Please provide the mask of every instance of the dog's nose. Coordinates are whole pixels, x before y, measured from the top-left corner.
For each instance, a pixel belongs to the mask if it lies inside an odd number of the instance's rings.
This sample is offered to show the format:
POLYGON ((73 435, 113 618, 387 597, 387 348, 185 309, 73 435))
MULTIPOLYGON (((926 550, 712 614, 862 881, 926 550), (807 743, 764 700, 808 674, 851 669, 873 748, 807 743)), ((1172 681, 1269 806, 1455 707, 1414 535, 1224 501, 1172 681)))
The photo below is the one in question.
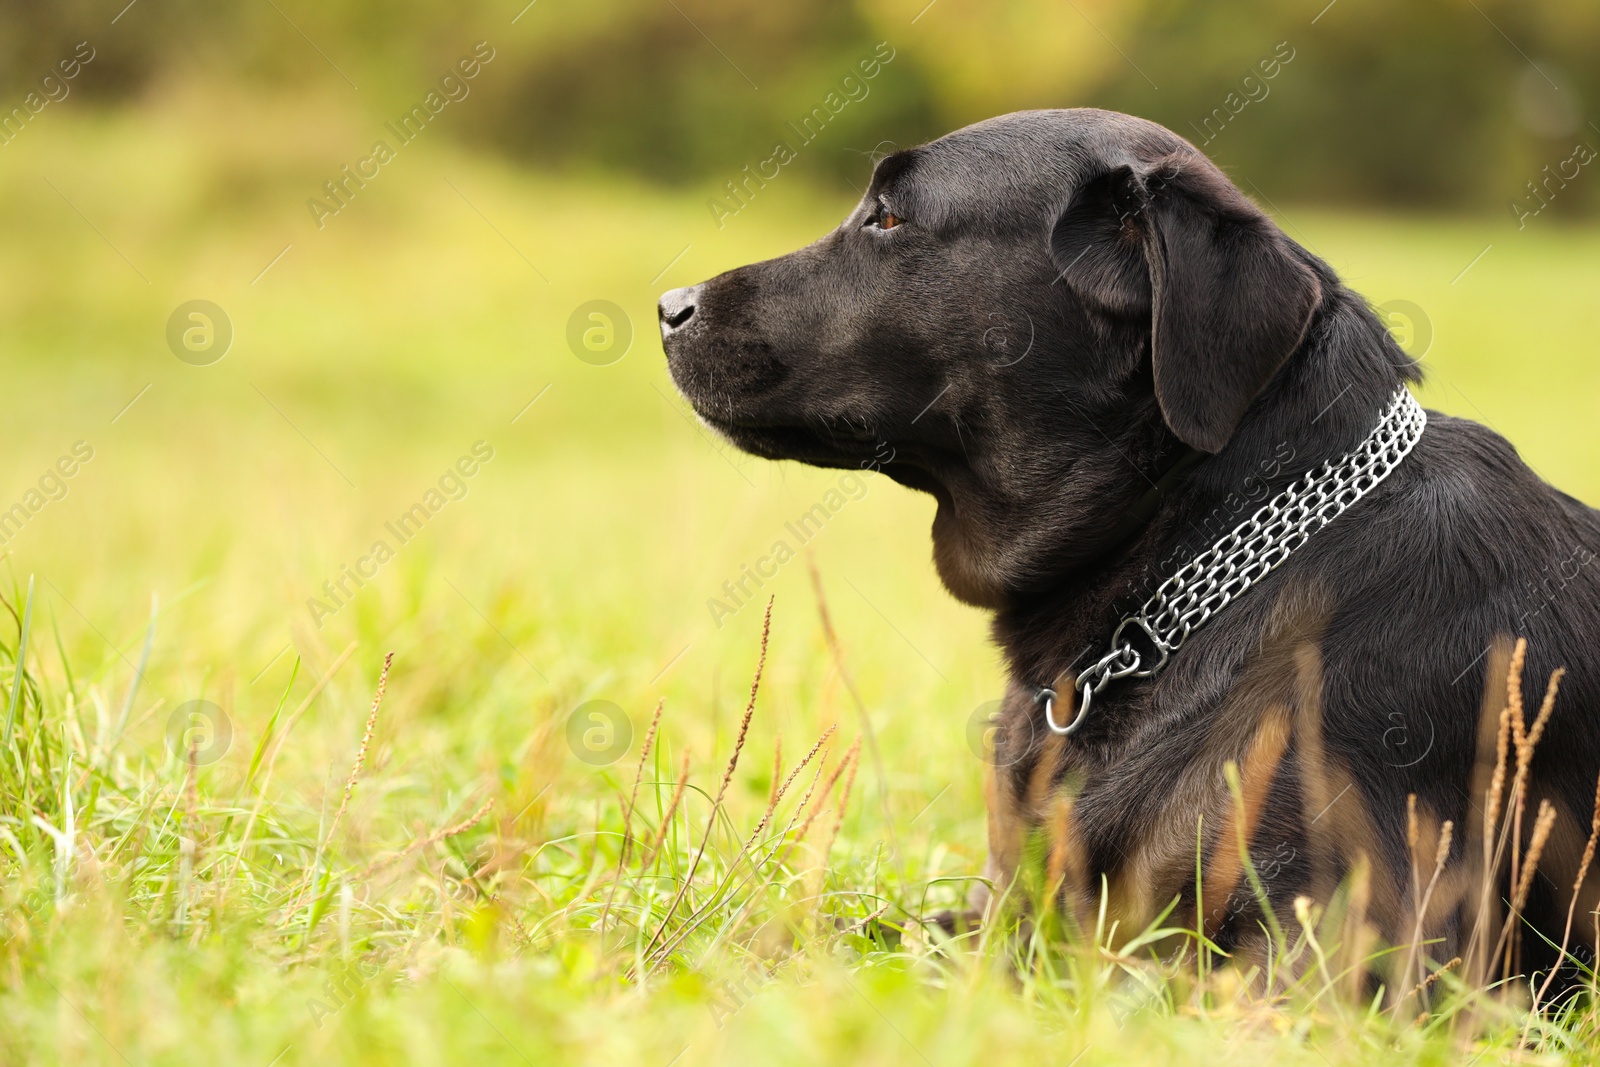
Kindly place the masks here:
POLYGON ((659 320, 663 339, 688 323, 695 313, 700 287, 692 286, 674 289, 662 295, 658 305, 659 320))

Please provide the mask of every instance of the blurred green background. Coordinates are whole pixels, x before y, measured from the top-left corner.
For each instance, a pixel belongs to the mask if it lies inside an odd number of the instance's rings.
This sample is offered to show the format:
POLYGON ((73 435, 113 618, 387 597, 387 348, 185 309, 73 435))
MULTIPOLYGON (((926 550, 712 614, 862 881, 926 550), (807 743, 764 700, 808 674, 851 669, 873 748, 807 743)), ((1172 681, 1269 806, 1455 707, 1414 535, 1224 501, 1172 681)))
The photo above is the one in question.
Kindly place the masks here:
MULTIPOLYGON (((1247 4, 879 0, 778 5, 703 0, 339 3, 68 2, 43 5, 0 2, 0 107, 14 105, 0 156, 0 360, 6 389, 0 508, 14 504, 80 439, 95 456, 3 546, 15 575, 40 574, 66 648, 109 671, 129 670, 155 593, 163 621, 152 659, 170 702, 201 687, 248 716, 296 655, 325 664, 351 640, 421 653, 438 665, 417 706, 440 710, 503 683, 541 715, 601 693, 631 708, 673 691, 699 702, 738 690, 755 611, 716 624, 706 604, 834 482, 828 473, 737 456, 698 427, 666 377, 653 319, 658 292, 811 241, 849 210, 878 150, 1015 107, 1097 105, 1137 111, 1201 141, 1238 183, 1375 302, 1430 371, 1426 401, 1501 428, 1548 478, 1586 499, 1600 500, 1600 465, 1589 433, 1600 407, 1596 177, 1574 152, 1600 141, 1587 101, 1599 94, 1600 9, 1580 2, 1522 6, 1485 0, 1247 4), (478 440, 496 457, 352 598, 324 593, 478 440), (199 367, 175 358, 167 333, 176 308, 198 298, 222 307, 234 335, 224 359, 199 367), (567 338, 579 307, 597 299, 622 308, 614 350, 581 360, 567 338), (796 158, 736 202, 726 187, 781 142, 796 158), (1566 163, 1571 175, 1533 199, 1527 185, 1566 163)), ((998 692, 999 674, 979 615, 950 603, 927 563, 930 502, 876 481, 811 545, 861 656, 873 699, 961 719, 998 692)), ((806 567, 797 561, 768 583, 812 652, 819 646, 806 567)), ((468 751, 490 751, 527 729, 520 712, 449 736, 468 751)), ((914 762, 926 731, 886 711, 884 726, 914 762)), ((679 726, 717 733, 701 715, 679 726)))
MULTIPOLYGON (((1502 206, 1545 166, 1569 156, 1575 138, 1594 136, 1589 108, 1600 92, 1600 8, 1586 0, 1403 0, 1298 0, 1217 5, 1185 0, 818 0, 784 5, 722 0, 463 0, 459 3, 265 0, 223 5, 194 0, 65 0, 0 2, 0 86, 15 98, 84 39, 99 52, 73 106, 150 106, 190 92, 238 94, 233 117, 246 130, 259 122, 252 99, 296 100, 308 124, 390 118, 412 104, 475 41, 486 40, 496 53, 491 74, 472 86, 472 103, 450 116, 448 137, 540 170, 623 172, 696 190, 759 158, 883 41, 893 54, 892 76, 872 80, 868 94, 841 110, 824 143, 796 162, 799 173, 860 181, 862 156, 882 142, 913 143, 998 112, 1086 104, 1135 112, 1208 144, 1208 150, 1277 198, 1420 207, 1502 206), (1276 55, 1285 65, 1265 78, 1257 64, 1276 55)), ((1556 208, 1570 212, 1600 202, 1589 182, 1556 208)))

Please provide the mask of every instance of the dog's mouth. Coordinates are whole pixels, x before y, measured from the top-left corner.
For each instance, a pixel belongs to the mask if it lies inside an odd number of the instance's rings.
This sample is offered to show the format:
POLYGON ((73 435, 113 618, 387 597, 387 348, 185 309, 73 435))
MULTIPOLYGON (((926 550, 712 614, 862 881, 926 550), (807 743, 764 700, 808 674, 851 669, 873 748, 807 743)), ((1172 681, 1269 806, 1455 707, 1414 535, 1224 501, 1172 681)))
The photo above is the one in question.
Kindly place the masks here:
POLYGON ((727 330, 709 336, 703 327, 665 338, 669 375, 704 425, 743 451, 764 459, 797 461, 821 468, 882 471, 903 484, 932 492, 927 479, 918 473, 929 465, 903 448, 901 438, 863 408, 861 397, 825 397, 825 383, 807 382, 806 375, 796 372, 796 359, 783 355, 768 340, 742 334, 730 337, 727 330))

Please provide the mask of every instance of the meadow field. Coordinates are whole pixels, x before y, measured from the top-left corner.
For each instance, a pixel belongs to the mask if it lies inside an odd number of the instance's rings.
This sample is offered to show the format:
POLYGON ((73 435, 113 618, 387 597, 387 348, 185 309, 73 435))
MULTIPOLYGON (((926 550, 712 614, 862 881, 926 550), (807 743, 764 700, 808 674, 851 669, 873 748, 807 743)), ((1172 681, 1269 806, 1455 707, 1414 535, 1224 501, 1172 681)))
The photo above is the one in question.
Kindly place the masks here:
MULTIPOLYGON (((0 789, 0 1062, 41 1064, 634 1063, 1397 1063, 1503 1059, 1524 1025, 1511 1009, 1476 1039, 1324 993, 1265 1001, 1166 982, 1132 950, 1077 945, 1025 956, 997 937, 942 947, 917 919, 959 903, 984 861, 983 753, 974 728, 1003 686, 984 617, 945 594, 928 559, 932 503, 884 480, 738 456, 700 427, 667 378, 653 311, 660 291, 799 246, 837 223, 857 192, 778 180, 720 227, 701 188, 664 189, 578 171, 534 173, 439 142, 406 149, 319 227, 305 204, 371 132, 337 117, 308 126, 294 100, 239 123, 221 91, 139 118, 64 111, 0 177, 0 510, 23 507, 4 535, 0 598, 0 789), (173 310, 194 299, 222 308, 233 334, 223 357, 179 359, 168 339, 173 310), (595 300, 621 308, 593 350, 572 343, 574 315, 595 300)), ((1428 371, 1426 406, 1490 423, 1557 487, 1600 503, 1600 230, 1547 218, 1406 216, 1265 205, 1386 313, 1428 371)), ((1553 1030, 1539 1056, 1593 1056, 1553 1030)))

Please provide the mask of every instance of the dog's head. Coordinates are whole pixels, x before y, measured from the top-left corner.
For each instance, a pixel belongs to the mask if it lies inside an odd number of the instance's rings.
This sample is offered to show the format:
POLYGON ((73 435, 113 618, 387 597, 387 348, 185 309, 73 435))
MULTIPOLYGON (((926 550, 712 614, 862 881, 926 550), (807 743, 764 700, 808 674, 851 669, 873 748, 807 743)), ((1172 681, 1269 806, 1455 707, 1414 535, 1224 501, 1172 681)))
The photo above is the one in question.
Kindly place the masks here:
POLYGON ((967 602, 992 607, 1059 577, 1183 444, 1210 453, 1226 447, 1250 404, 1302 340, 1322 292, 1312 261, 1185 140, 1154 124, 1106 111, 1023 112, 984 122, 879 161, 864 198, 838 228, 809 247, 662 296, 660 325, 672 377, 705 421, 737 445, 757 455, 833 467, 873 467, 938 499, 934 556, 947 587, 967 602))

